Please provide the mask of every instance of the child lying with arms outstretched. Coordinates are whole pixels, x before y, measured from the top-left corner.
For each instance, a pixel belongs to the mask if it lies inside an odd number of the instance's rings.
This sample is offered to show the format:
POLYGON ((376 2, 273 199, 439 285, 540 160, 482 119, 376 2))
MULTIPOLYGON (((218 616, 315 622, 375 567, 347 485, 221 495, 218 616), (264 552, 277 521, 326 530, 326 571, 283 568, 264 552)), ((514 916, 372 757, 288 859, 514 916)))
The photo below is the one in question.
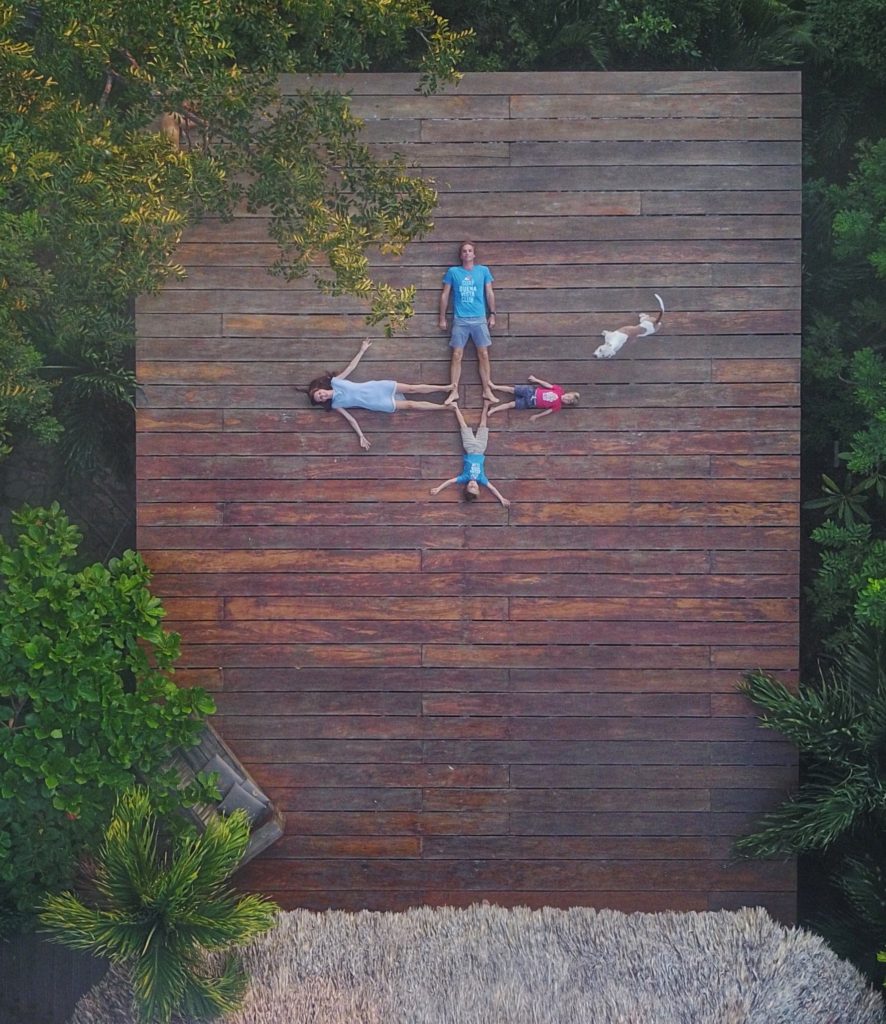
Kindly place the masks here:
POLYGON ((534 421, 553 412, 557 411, 564 406, 568 407, 576 405, 580 396, 578 392, 565 392, 563 388, 531 375, 527 378, 532 384, 509 386, 495 385, 495 389, 514 394, 514 401, 500 404, 490 409, 489 416, 510 410, 543 409, 529 418, 534 421))
POLYGON ((487 418, 489 414, 489 403, 484 403, 480 422, 475 435, 465 420, 457 404, 450 406, 454 411, 459 423, 464 452, 462 473, 458 476, 447 480, 430 490, 430 495, 435 495, 452 484, 465 484, 463 496, 466 501, 476 500, 480 492, 480 485, 485 485, 504 507, 509 507, 510 503, 487 478, 484 470, 485 454, 488 442, 487 418))

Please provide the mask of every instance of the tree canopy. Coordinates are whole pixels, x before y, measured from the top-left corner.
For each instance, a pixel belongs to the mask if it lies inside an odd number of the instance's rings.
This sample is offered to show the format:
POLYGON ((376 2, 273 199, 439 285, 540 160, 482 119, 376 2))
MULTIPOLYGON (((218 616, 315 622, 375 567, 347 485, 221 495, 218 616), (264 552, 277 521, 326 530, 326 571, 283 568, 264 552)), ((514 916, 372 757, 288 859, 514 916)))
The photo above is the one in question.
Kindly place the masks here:
POLYGON ((268 211, 281 254, 273 270, 290 278, 315 270, 318 286, 331 293, 345 292, 365 297, 372 321, 392 328, 411 312, 412 292, 371 279, 366 251, 375 246, 395 252, 430 227, 436 193, 427 183, 409 176, 399 161, 375 161, 358 138, 359 125, 340 96, 313 91, 281 98, 277 78, 282 71, 337 71, 390 60, 395 54, 418 65, 426 89, 451 76, 465 33, 453 33, 423 0, 332 0, 317 5, 300 0, 158 0, 147 5, 115 0, 99 5, 81 0, 46 0, 37 4, 7 1, 0 4, 0 455, 8 452, 13 435, 24 430, 45 441, 64 433, 67 457, 88 467, 100 435, 120 433, 121 403, 132 400, 133 297, 156 289, 176 268, 173 255, 184 228, 202 215, 231 216, 236 207, 268 211))

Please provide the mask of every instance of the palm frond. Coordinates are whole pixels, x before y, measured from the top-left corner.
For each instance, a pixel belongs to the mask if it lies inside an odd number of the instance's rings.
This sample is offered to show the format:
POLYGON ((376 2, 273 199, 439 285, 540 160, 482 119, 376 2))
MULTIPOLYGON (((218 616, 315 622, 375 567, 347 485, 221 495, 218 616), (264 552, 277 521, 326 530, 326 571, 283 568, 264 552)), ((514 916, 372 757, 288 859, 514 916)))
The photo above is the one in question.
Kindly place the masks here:
POLYGON ((188 982, 182 999, 181 1008, 185 1014, 200 1020, 211 1018, 236 1010, 240 1005, 249 980, 236 957, 228 957, 224 963, 220 972, 209 976, 194 972, 189 975, 188 982))
POLYGON ((873 810, 870 788, 866 777, 857 775, 843 779, 842 783, 823 787, 810 784, 804 785, 799 793, 786 801, 775 810, 763 816, 756 831, 737 840, 735 847, 740 854, 756 857, 771 857, 788 856, 805 851, 826 849, 846 834, 861 816, 873 810))

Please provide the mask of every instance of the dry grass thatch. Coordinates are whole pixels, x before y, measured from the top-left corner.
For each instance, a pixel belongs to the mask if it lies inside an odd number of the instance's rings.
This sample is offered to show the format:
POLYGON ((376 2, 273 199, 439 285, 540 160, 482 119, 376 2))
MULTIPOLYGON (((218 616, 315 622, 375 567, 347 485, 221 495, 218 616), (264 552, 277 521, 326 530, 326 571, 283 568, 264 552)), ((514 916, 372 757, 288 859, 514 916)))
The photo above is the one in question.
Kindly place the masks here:
MULTIPOLYGON (((711 913, 626 914, 581 908, 531 910, 479 905, 464 909, 417 909, 398 914, 295 911, 281 915, 278 927, 246 950, 245 961, 253 980, 244 1008, 226 1024, 679 1024, 875 1024, 882 1020, 882 1001, 850 964, 840 960, 816 935, 778 925, 761 909, 711 913)), ((132 1024, 125 979, 113 973, 80 1002, 71 1024, 132 1024)))

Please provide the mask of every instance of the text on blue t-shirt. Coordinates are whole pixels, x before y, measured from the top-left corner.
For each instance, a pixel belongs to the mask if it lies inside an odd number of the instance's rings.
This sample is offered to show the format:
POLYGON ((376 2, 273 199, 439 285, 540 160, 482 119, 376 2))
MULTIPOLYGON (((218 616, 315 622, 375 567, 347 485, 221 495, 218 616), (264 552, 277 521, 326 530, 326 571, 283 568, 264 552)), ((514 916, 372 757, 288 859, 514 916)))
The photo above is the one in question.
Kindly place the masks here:
POLYGON ((458 318, 481 318, 486 316, 485 284, 491 283, 494 279, 488 267, 477 263, 470 271, 460 267, 450 267, 442 280, 452 288, 454 315, 458 318))
POLYGON ((456 479, 456 483, 466 483, 472 480, 476 481, 480 484, 488 486, 488 480, 484 471, 485 454, 465 454, 463 457, 463 468, 462 472, 456 479))

